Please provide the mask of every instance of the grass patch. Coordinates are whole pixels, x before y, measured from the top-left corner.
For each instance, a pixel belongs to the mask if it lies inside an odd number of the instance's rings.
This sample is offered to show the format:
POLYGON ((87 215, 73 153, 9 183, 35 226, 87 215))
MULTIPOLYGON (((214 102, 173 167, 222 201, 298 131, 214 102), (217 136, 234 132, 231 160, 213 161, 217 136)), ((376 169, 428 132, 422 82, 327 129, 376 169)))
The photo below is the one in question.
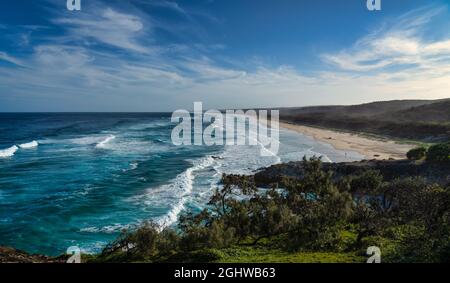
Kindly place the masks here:
POLYGON ((251 247, 247 246, 236 246, 234 247, 220 250, 221 258, 215 262, 224 263, 361 263, 365 262, 365 258, 354 253, 324 252, 307 252, 303 251, 299 252, 288 252, 277 249, 272 249, 260 246, 251 247))

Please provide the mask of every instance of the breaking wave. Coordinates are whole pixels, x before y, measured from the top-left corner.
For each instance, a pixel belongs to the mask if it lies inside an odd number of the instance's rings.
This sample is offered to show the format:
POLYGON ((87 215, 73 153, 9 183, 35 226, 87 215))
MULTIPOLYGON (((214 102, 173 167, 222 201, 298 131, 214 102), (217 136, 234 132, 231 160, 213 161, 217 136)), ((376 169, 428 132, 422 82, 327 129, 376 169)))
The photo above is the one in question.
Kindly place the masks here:
POLYGON ((104 148, 108 143, 116 138, 116 136, 112 135, 109 136, 103 140, 98 143, 97 143, 96 147, 99 148, 104 148))
MULTIPOLYGON (((177 191, 177 195, 179 200, 176 204, 172 206, 169 212, 164 216, 156 220, 156 223, 162 228, 170 226, 177 222, 178 216, 183 210, 193 188, 193 184, 195 177, 194 173, 199 170, 201 170, 210 166, 214 163, 214 157, 208 156, 204 158, 197 162, 194 162, 194 166, 190 167, 184 172, 176 177, 174 181, 170 184, 164 186, 164 192, 170 192, 177 191)), ((148 193, 152 193, 151 189, 148 193)))
POLYGON ((39 146, 39 143, 36 141, 32 141, 32 142, 21 144, 18 146, 22 149, 29 149, 34 148, 39 146))
POLYGON ((11 157, 12 157, 19 148, 15 145, 11 147, 6 149, 0 150, 0 158, 11 157))

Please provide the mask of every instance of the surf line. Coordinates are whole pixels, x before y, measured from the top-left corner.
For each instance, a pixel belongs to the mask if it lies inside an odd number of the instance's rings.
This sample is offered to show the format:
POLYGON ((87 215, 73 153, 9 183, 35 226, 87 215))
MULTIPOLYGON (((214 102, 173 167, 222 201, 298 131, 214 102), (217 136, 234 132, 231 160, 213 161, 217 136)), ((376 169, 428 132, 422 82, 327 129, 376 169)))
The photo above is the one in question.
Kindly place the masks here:
POLYGON ((279 110, 270 110, 270 116, 268 110, 245 110, 227 110, 222 112, 214 109, 204 112, 202 102, 194 102, 194 108, 193 115, 187 110, 177 110, 173 112, 171 119, 172 123, 179 123, 174 128, 171 135, 172 143, 177 146, 184 145, 203 145, 210 146, 227 144, 227 146, 240 145, 263 145, 260 151, 260 156, 272 156, 277 154, 279 149, 279 110), (204 124, 208 125, 204 129, 204 124))

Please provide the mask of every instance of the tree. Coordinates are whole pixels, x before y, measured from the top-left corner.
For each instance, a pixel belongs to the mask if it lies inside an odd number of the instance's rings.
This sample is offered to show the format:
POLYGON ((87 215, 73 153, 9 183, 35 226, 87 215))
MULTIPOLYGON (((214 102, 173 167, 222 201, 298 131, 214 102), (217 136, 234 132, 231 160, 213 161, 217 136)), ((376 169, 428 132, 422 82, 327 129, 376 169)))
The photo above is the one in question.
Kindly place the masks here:
POLYGON ((313 158, 307 161, 304 157, 302 164, 304 176, 302 180, 289 178, 285 178, 280 187, 286 188, 286 194, 285 201, 290 210, 295 214, 297 219, 295 228, 290 231, 289 242, 290 248, 295 249, 303 247, 322 249, 328 249, 334 247, 339 240, 341 228, 352 213, 353 205, 353 201, 351 195, 346 191, 340 191, 332 179, 332 173, 322 170, 322 164, 320 158, 313 158))
POLYGON ((107 260, 115 262, 121 262, 124 258, 128 261, 156 261, 161 257, 169 255, 178 250, 179 244, 179 236, 175 231, 168 228, 161 231, 159 226, 156 224, 151 222, 147 222, 135 230, 131 231, 123 231, 122 235, 117 240, 106 246, 102 252, 101 256, 107 260))
POLYGON ((262 197, 254 198, 250 201, 250 222, 251 232, 254 238, 253 244, 255 244, 260 240, 264 238, 268 238, 289 232, 296 226, 298 220, 297 217, 288 206, 288 205, 279 198, 272 198, 268 196, 276 193, 272 191, 262 197))
POLYGON ((427 161, 438 162, 450 162, 450 142, 446 143, 442 143, 431 146, 428 151, 427 157, 427 161))
POLYGON ((213 212, 219 216, 226 215, 230 208, 230 204, 234 203, 236 201, 235 197, 238 197, 244 195, 250 196, 255 195, 258 191, 256 187, 255 182, 253 177, 234 175, 229 175, 223 174, 222 179, 222 183, 223 187, 216 189, 208 204, 212 207, 213 212))
POLYGON ((425 158, 427 154, 427 150, 425 147, 421 146, 422 147, 419 147, 412 149, 407 152, 407 158, 410 160, 421 160, 425 158))
POLYGON ((362 195, 372 195, 377 194, 379 189, 383 182, 383 177, 379 171, 371 170, 362 172, 361 174, 355 176, 351 176, 350 181, 350 190, 353 194, 362 195))

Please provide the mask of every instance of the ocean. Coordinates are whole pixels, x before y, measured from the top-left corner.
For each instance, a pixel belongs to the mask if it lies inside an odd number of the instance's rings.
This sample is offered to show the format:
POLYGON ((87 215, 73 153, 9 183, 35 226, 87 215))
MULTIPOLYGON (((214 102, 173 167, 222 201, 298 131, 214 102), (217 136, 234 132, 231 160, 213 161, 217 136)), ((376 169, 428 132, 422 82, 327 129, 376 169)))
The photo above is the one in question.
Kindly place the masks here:
POLYGON ((29 114, 1 113, 0 118, 0 245, 13 247, 31 253, 58 255, 65 253, 69 246, 79 246, 84 252, 91 253, 99 252, 108 243, 114 240, 123 229, 131 229, 144 222, 150 220, 164 226, 175 226, 179 215, 184 209, 196 212, 204 208, 214 188, 218 187, 222 173, 250 174, 259 168, 282 162, 301 160, 303 156, 322 156, 324 162, 334 162, 358 160, 364 158, 357 153, 336 150, 329 145, 289 130, 280 129, 280 148, 278 153, 264 157, 259 154, 262 146, 174 146, 171 141, 171 132, 176 124, 170 122, 170 113, 41 113, 29 114))

